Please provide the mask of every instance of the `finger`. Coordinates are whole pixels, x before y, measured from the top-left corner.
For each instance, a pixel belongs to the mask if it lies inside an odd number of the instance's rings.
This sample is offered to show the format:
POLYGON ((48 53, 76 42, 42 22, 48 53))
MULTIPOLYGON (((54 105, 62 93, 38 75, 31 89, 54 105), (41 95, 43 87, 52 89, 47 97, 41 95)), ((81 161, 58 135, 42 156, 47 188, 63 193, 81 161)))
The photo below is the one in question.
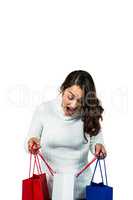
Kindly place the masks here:
POLYGON ((105 159, 107 155, 107 154, 105 152, 103 155, 105 159))
POLYGON ((107 156, 107 152, 105 148, 104 147, 103 145, 102 150, 102 151, 104 158, 107 156))
POLYGON ((28 144, 31 145, 36 144, 40 144, 40 141, 36 139, 29 139, 28 144))
POLYGON ((29 151, 33 152, 39 150, 41 148, 38 146, 32 147, 30 146, 28 147, 29 151))
POLYGON ((41 148, 39 147, 35 147, 33 148, 29 148, 30 150, 34 152, 35 151, 39 150, 41 148))
POLYGON ((35 148, 36 148, 40 147, 40 143, 38 143, 32 142, 28 144, 30 147, 34 149, 35 148))
POLYGON ((33 146, 33 149, 37 149, 40 148, 40 145, 37 145, 33 146))
POLYGON ((101 151, 98 156, 98 159, 101 159, 103 155, 101 151))
POLYGON ((101 145, 96 145, 95 154, 98 155, 100 154, 101 149, 101 145))
POLYGON ((104 156, 103 155, 103 152, 100 152, 100 157, 104 156))
POLYGON ((98 160, 99 159, 102 159, 103 155, 104 154, 98 153, 100 154, 96 156, 98 160))
POLYGON ((104 159, 106 157, 106 153, 102 153, 102 155, 100 155, 100 159, 104 159))
POLYGON ((103 153, 104 155, 106 152, 106 151, 103 145, 102 144, 102 149, 101 150, 103 153))
POLYGON ((37 150, 29 149, 29 152, 35 155, 36 154, 38 153, 38 148, 37 150))
POLYGON ((28 146, 29 149, 34 149, 35 148, 35 144, 33 143, 29 143, 28 146))

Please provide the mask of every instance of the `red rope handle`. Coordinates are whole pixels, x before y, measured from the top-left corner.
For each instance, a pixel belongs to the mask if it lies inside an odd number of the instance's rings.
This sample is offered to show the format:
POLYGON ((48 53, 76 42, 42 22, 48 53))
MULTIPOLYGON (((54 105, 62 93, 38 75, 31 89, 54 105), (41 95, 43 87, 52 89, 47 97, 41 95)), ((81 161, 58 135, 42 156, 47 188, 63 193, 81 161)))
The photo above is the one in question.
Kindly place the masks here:
POLYGON ((37 159, 40 172, 42 175, 42 171, 41 166, 38 156, 39 155, 36 155, 37 159))
MULTIPOLYGON (((31 171, 31 167, 32 157, 32 153, 30 153, 30 161, 29 174, 29 179, 30 177, 31 171)), ((35 166, 36 162, 35 164, 36 160, 34 160, 33 173, 34 173, 35 166)), ((33 143, 31 149, 34 145, 34 143, 33 143)))
POLYGON ((30 154, 30 162, 29 173, 29 177, 30 179, 31 170, 31 166, 32 154, 30 154))
POLYGON ((82 172, 83 174, 83 170, 84 171, 98 158, 94 157, 91 162, 90 162, 86 165, 84 166, 82 170, 79 171, 76 175, 77 178, 82 172))
MULTIPOLYGON (((42 160, 43 160, 47 167, 52 176, 54 176, 54 175, 56 172, 52 169, 48 163, 44 158, 41 152, 39 150, 37 154, 38 155, 40 156, 42 160)), ((30 166, 29 173, 30 175, 31 167, 31 155, 30 157, 30 166)), ((34 142, 31 147, 31 150, 35 144, 34 142)), ((41 169, 40 164, 39 162, 38 162, 39 165, 40 170, 41 169)), ((37 157, 38 161, 40 160, 39 159, 37 155, 37 157)), ((41 170, 39 171, 43 172, 41 170)), ((35 161, 36 163, 36 160, 35 161)))
MULTIPOLYGON (((36 165, 38 173, 39 175, 39 170, 40 168, 40 170, 41 175, 42 173, 40 165, 39 160, 37 156, 38 155, 34 155, 34 161, 33 170, 32 174, 34 174, 35 168, 36 165), (36 157, 38 160, 38 165, 37 162, 36 157), (39 167, 38 166, 39 164, 39 167)), ((31 172, 32 158, 32 153, 30 153, 30 162, 29 173, 29 177, 30 179, 31 172)), ((31 149, 34 145, 34 143, 33 143, 31 149)))
POLYGON ((49 170, 52 176, 54 176, 54 175, 56 172, 52 169, 48 163, 44 158, 41 152, 39 150, 38 154, 44 162, 49 170))
MULTIPOLYGON (((36 157, 37 159, 37 155, 34 155, 35 163, 38 173, 38 175, 42 172, 40 171, 39 173, 39 169, 38 165, 36 157)), ((33 171, 33 173, 34 173, 34 172, 33 171)))

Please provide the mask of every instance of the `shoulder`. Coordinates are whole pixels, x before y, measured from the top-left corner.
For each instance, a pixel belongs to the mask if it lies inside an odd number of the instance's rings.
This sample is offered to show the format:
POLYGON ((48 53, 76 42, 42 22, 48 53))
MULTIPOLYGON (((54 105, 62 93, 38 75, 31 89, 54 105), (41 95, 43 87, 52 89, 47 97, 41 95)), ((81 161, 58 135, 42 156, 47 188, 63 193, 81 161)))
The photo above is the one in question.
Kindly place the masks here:
POLYGON ((49 111, 52 107, 54 102, 54 99, 50 100, 44 101, 37 105, 35 109, 36 112, 41 114, 49 112, 49 111))

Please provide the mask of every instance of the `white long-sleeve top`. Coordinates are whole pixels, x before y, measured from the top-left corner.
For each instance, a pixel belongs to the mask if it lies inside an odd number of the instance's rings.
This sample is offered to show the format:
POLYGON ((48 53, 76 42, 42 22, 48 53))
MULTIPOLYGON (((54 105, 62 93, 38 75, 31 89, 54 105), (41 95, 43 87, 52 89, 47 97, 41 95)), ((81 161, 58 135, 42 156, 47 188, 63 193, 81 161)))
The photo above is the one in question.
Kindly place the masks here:
MULTIPOLYGON (((89 151, 93 154, 95 153, 95 146, 97 143, 104 144, 103 136, 101 131, 97 136, 90 137, 87 133, 85 133, 88 140, 88 144, 86 141, 83 134, 83 122, 81 119, 80 115, 74 116, 65 116, 63 109, 61 105, 62 101, 62 97, 60 93, 55 98, 47 102, 43 102, 37 106, 33 114, 27 136, 25 140, 25 148, 28 153, 28 148, 27 141, 32 137, 36 137, 40 139, 41 149, 41 153, 42 151, 44 157, 56 172, 66 172, 73 171, 78 172, 84 166, 88 163, 88 159, 89 151)), ((80 198, 85 198, 85 186, 88 185, 91 178, 91 169, 89 168, 81 174, 78 178, 77 184, 78 189, 75 193, 75 199, 80 198)), ((50 193, 50 197, 52 194, 53 178, 47 170, 43 162, 42 167, 47 173, 48 185, 50 193)))

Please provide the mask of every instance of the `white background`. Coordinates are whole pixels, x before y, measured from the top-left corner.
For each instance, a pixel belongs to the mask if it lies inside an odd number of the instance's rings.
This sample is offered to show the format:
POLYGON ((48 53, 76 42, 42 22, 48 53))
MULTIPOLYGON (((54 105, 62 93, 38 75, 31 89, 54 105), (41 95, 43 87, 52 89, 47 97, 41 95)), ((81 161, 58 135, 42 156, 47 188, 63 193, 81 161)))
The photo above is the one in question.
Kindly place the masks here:
POLYGON ((14 0, 1 0, 0 3, 0 103, 0 127, 1 131, 0 138, 1 157, 0 194, 0 199, 7 200, 21 200, 21 184, 22 180, 28 177, 29 160, 29 156, 24 149, 24 140, 27 134, 33 112, 36 106, 44 100, 51 99, 56 95, 57 90, 64 79, 72 70, 81 69, 88 71, 93 76, 96 86, 98 95, 101 100, 105 110, 103 116, 104 120, 102 124, 105 141, 108 153, 107 162, 107 166, 109 183, 114 189, 114 200, 132 200, 132 153, 132 130, 133 120, 132 116, 133 104, 132 86, 133 48, 133 11, 132 1, 104 0, 83 1, 75 0, 53 0, 46 1, 14 0))

